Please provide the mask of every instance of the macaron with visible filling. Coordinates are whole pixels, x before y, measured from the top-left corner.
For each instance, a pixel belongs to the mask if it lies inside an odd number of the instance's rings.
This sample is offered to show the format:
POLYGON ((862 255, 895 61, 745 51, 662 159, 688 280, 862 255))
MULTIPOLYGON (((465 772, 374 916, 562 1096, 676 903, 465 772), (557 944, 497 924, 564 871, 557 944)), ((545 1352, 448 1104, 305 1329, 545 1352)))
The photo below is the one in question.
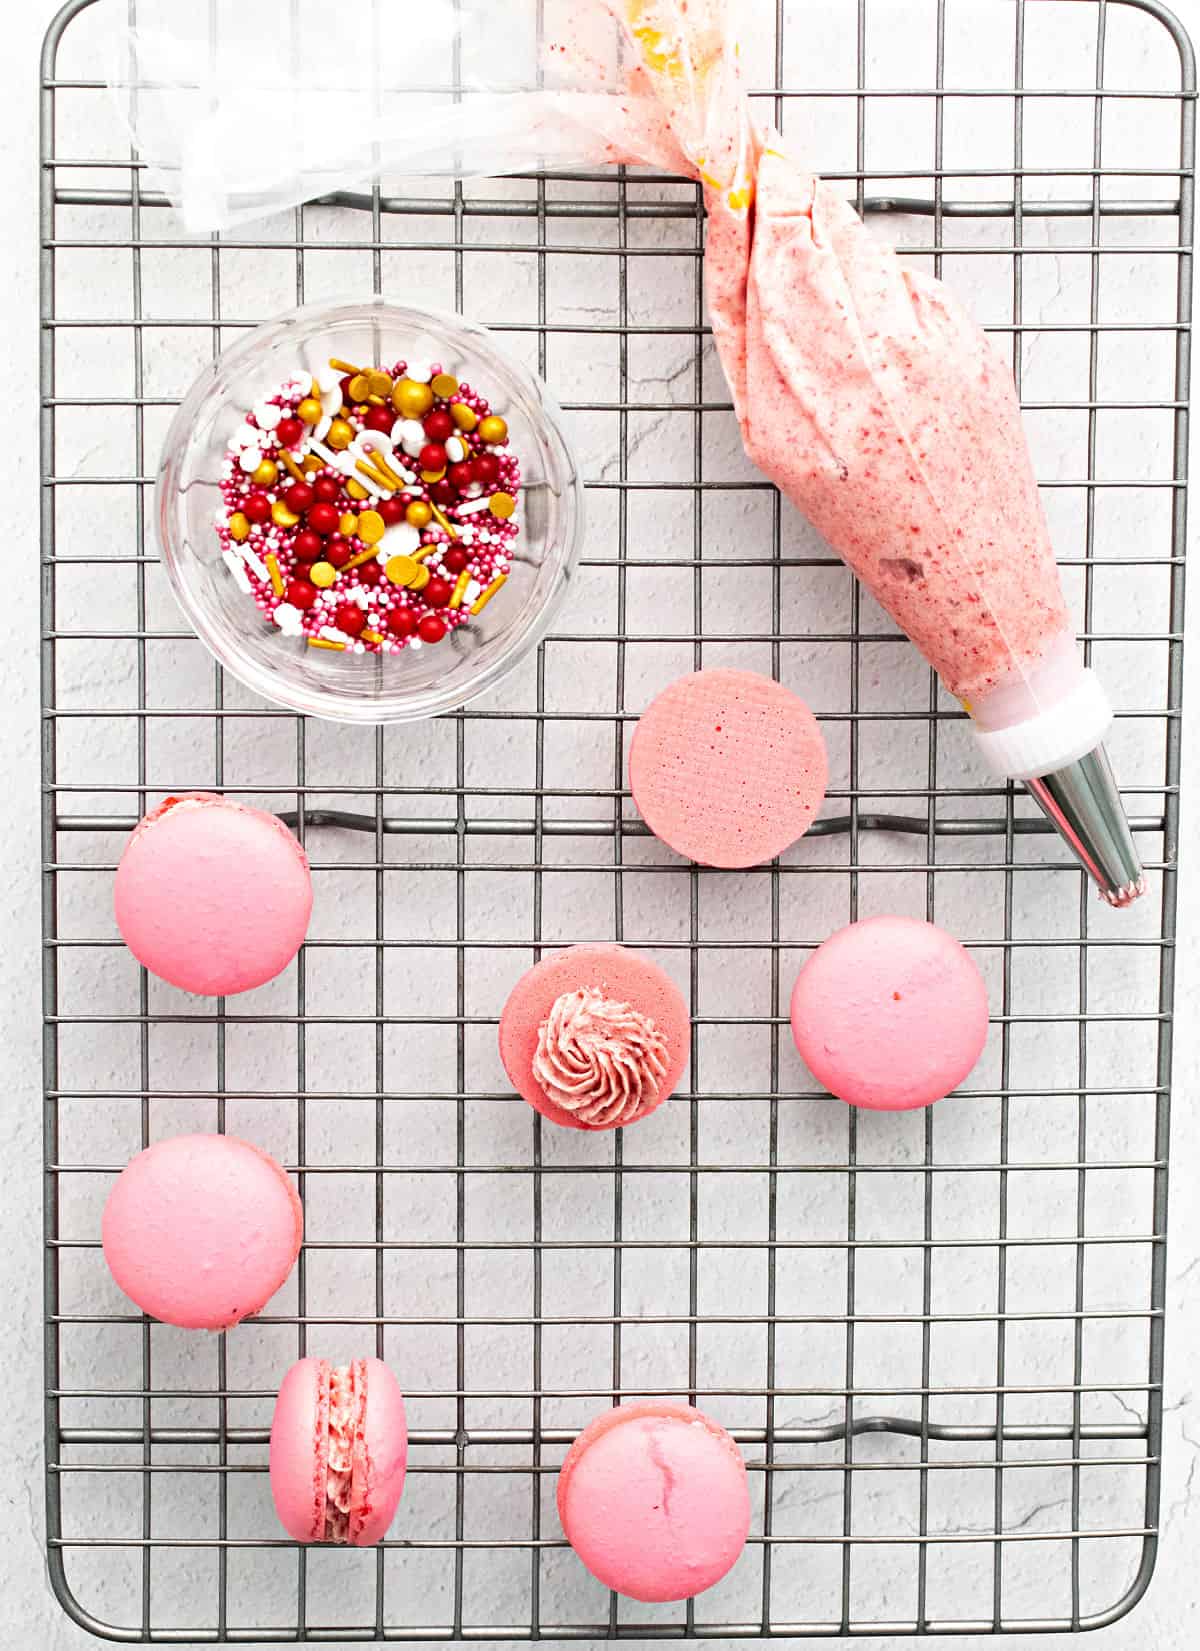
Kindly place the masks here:
POLYGON ((127 841, 115 878, 114 901, 117 924, 129 949, 151 973, 182 990, 201 995, 232 995, 258 987, 278 975, 293 960, 307 932, 313 898, 309 863, 300 842, 277 817, 216 794, 196 793, 169 798, 142 819, 127 841))
POLYGON ((691 1021, 686 1003, 672 980, 656 964, 620 946, 576 946, 546 957, 523 976, 510 995, 501 1014, 499 1037, 501 1059, 514 1088, 543 1116, 568 1128, 603 1130, 631 1124, 648 1116, 673 1093, 688 1061, 691 1021))
POLYGON ((901 916, 880 916, 849 925, 826 940, 801 968, 791 999, 791 1022, 797 1049, 814 1076, 834 1095, 851 1104, 875 1110, 905 1110, 926 1106, 946 1096, 966 1078, 980 1059, 988 1034, 988 993, 978 966, 957 939, 930 923, 901 916))
POLYGON ((807 832, 823 802, 828 784, 828 762, 823 736, 808 706, 773 679, 743 671, 716 668, 685 676, 661 692, 638 721, 629 752, 629 779, 634 802, 652 833, 678 853, 706 866, 742 868, 764 864, 782 853, 807 832))
POLYGON ((751 1515, 746 1468, 737 1444, 719 1424, 692 1407, 664 1402, 644 1402, 615 1408, 597 1417, 573 1443, 562 1466, 556 1495, 565 1536, 586 1568, 608 1588, 644 1603, 687 1599, 713 1586, 730 1571, 744 1549, 751 1515))
POLYGON ((226 1328, 259 1311, 288 1278, 299 1252, 303 1234, 303 1208, 291 1179, 272 1157, 251 1144, 231 1136, 199 1134, 165 1139, 141 1151, 123 1170, 111 1189, 102 1217, 102 1251, 117 1285, 143 1312, 169 1325, 214 1330, 226 1328))
POLYGON ((370 1546, 381 1540, 390 1525, 403 1490, 408 1455, 404 1398, 392 1371, 378 1359, 356 1360, 342 1367, 320 1358, 306 1358, 293 1365, 279 1390, 271 1428, 269 1462, 271 1491, 278 1517, 290 1536, 298 1541, 370 1546))

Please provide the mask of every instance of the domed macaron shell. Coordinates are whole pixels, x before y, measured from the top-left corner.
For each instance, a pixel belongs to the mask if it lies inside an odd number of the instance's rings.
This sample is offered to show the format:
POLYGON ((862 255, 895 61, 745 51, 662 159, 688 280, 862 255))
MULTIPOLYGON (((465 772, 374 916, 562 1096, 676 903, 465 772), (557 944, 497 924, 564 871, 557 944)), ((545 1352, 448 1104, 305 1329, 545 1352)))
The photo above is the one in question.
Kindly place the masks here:
POLYGON ((955 938, 929 922, 898 916, 880 916, 849 925, 826 940, 801 968, 791 999, 791 1018, 796 1047, 815 1078, 834 1095, 851 1104, 873 1110, 905 1110, 930 1105, 955 1089, 976 1066, 988 1037, 987 987, 973 958, 955 938))
POLYGON ((809 830, 823 802, 828 784, 828 759, 821 731, 808 706, 780 684, 756 673, 714 668, 678 679, 654 699, 638 722, 629 751, 629 780, 634 802, 652 833, 676 852, 703 865, 732 869, 761 865, 780 855, 809 830))
POLYGON ((646 1401, 614 1408, 595 1419, 572 1444, 559 1475, 557 1499, 562 1528, 580 1560, 598 1580, 618 1593, 645 1603, 688 1599, 713 1586, 730 1571, 744 1549, 751 1517, 746 1467, 735 1441, 718 1423, 690 1406, 646 1401))
POLYGON ((303 1233, 303 1211, 296 1189, 282 1167, 264 1151, 233 1136, 200 1134, 162 1140, 139 1153, 118 1176, 101 1217, 104 1258, 119 1288, 146 1314, 165 1323, 189 1329, 224 1329, 259 1311, 288 1278, 299 1252, 303 1233))
MULTIPOLYGON (((277 1514, 288 1533, 299 1542, 319 1542, 327 1539, 328 1486, 332 1364, 320 1358, 306 1358, 292 1366, 278 1393, 270 1437, 270 1483, 277 1514)), ((404 1401, 398 1383, 387 1365, 374 1358, 353 1362, 348 1368, 354 1399, 349 1518, 346 1541, 355 1546, 372 1546, 385 1535, 402 1495, 407 1464, 407 1433, 404 1401)))
POLYGON ((501 1059, 510 1081, 525 1100, 550 1121, 572 1129, 600 1128, 580 1123, 574 1115, 551 1102, 532 1073, 540 1028, 558 997, 586 987, 598 989, 608 998, 628 1004, 655 1022, 668 1043, 668 1066, 654 1105, 641 1115, 646 1117, 672 1095, 687 1065, 690 1047, 690 1017, 686 1002, 670 977, 652 961, 618 945, 575 946, 545 957, 516 983, 502 1011, 499 1033, 501 1059))
POLYGON ((196 793, 168 799, 139 823, 126 844, 115 879, 114 902, 117 924, 132 953, 151 973, 172 985, 197 995, 231 995, 253 989, 276 977, 291 961, 305 938, 312 907, 312 882, 307 858, 299 842, 278 817, 215 794, 196 793))

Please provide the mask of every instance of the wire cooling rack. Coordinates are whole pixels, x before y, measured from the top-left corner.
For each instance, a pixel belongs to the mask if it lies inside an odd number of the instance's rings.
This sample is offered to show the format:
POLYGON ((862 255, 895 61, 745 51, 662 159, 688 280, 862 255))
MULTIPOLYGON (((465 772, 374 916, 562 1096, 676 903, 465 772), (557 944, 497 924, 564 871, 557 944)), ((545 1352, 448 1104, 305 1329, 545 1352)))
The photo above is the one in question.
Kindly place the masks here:
POLYGON ((697 193, 667 178, 551 177, 315 203, 246 237, 188 243, 112 125, 95 66, 121 6, 73 0, 49 32, 43 70, 43 461, 47 1511, 51 1582, 74 1619, 113 1640, 179 1642, 1065 1630, 1110 1623, 1140 1598, 1153 1568, 1159 1512, 1167 1146, 1178 794, 1195 107, 1192 52, 1179 26, 1153 0, 862 0, 761 12, 746 38, 761 107, 919 263, 955 281, 1014 358, 1052 523, 1086 645, 1121 706, 1112 747, 1153 889, 1131 913, 1108 912, 1024 797, 983 782, 955 707, 828 552, 744 463, 702 310, 697 193), (162 431, 191 376, 241 329, 297 300, 368 289, 467 308, 545 373, 572 418, 590 477, 591 529, 579 594, 527 673, 458 717, 396 734, 310 725, 248 698, 181 629, 159 571, 147 503, 162 431), (230 1004, 186 1001, 138 973, 111 924, 110 877, 125 833, 149 802, 194 787, 218 787, 288 814, 313 857, 318 900, 309 944, 285 979, 230 1004), (624 742, 647 698, 684 669, 733 662, 777 673, 821 712, 834 774, 826 817, 780 864, 737 878, 680 864, 644 833, 624 789, 624 742), (189 1335, 133 1315, 102 1267, 98 1216, 113 1175, 146 1141, 188 1128, 229 1128, 271 1149, 300 1176, 308 1240, 293 1280, 258 1319, 218 1338, 189 1335), (553 1504, 556 1468, 573 1433, 603 1405, 652 1392, 692 1399, 733 1429, 750 1465, 755 1517, 747 1554, 725 1583, 690 1605, 650 1607, 609 1597, 565 1551, 553 1504), (858 1115, 814 1091, 785 1034, 788 992, 802 958, 842 921, 889 909, 930 916, 961 934, 990 980, 990 1046, 964 1093, 919 1116, 858 1115), (621 939, 656 956, 688 992, 694 1019, 689 1088, 637 1130, 598 1140, 551 1130, 509 1094, 495 1056, 495 1023, 508 986, 547 946, 621 939), (274 1390, 293 1357, 384 1355, 410 1395, 411 1479, 389 1540, 373 1552, 302 1550, 283 1539, 269 1506, 264 1453, 274 1390))

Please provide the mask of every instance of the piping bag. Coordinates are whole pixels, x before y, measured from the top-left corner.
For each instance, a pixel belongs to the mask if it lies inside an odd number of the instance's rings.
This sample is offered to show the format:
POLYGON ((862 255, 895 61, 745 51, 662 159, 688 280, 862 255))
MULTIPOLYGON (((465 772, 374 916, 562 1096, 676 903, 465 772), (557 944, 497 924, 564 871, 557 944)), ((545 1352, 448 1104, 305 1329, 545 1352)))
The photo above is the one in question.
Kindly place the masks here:
POLYGON ((528 169, 611 164, 649 165, 702 183, 708 214, 705 274, 713 332, 748 456, 805 515, 919 649, 970 715, 978 746, 995 776, 1024 783, 1112 906, 1128 906, 1147 886, 1104 746, 1113 718, 1104 688, 1080 658, 1035 480, 1011 370, 944 284, 903 267, 843 198, 789 155, 779 134, 752 119, 732 24, 736 0, 427 0, 398 29, 370 25, 361 6, 352 20, 318 7, 308 28, 301 8, 286 42, 255 6, 233 9, 215 40, 196 36, 195 8, 175 0, 141 0, 138 30, 122 32, 111 86, 142 153, 193 230, 221 229, 376 177, 483 176, 528 169), (360 78, 354 121, 322 128, 314 148, 252 140, 281 93, 311 109, 333 94, 330 65, 352 61, 360 78), (410 88, 414 61, 425 67, 421 96, 410 88))

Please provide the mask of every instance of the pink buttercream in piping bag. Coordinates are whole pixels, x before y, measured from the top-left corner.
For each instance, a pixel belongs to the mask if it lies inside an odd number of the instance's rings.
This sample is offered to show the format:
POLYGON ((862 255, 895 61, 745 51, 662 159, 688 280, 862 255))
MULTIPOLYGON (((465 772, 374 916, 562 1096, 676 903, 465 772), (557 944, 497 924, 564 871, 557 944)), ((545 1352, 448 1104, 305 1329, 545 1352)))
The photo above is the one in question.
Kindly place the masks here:
POLYGON ((970 714, 982 752, 994 774, 1024 782, 1112 905, 1126 905, 1146 887, 1104 747, 1113 716, 1100 681, 1083 667, 1057 570, 1009 368, 946 286, 903 267, 835 189, 815 176, 749 111, 733 24, 751 9, 728 0, 569 0, 424 0, 407 31, 386 31, 360 68, 363 109, 379 106, 336 137, 322 130, 319 156, 274 147, 248 161, 242 132, 284 79, 302 105, 326 83, 331 29, 358 27, 324 10, 289 36, 289 68, 255 43, 269 25, 256 8, 241 8, 213 52, 182 0, 141 0, 138 25, 120 40, 126 70, 112 85, 142 153, 193 229, 219 229, 374 177, 483 176, 530 169, 613 163, 646 164, 700 181, 708 210, 706 273, 712 328, 748 455, 806 516, 915 643, 970 714), (408 83, 399 55, 454 69, 443 94, 407 99, 395 91, 408 83))

